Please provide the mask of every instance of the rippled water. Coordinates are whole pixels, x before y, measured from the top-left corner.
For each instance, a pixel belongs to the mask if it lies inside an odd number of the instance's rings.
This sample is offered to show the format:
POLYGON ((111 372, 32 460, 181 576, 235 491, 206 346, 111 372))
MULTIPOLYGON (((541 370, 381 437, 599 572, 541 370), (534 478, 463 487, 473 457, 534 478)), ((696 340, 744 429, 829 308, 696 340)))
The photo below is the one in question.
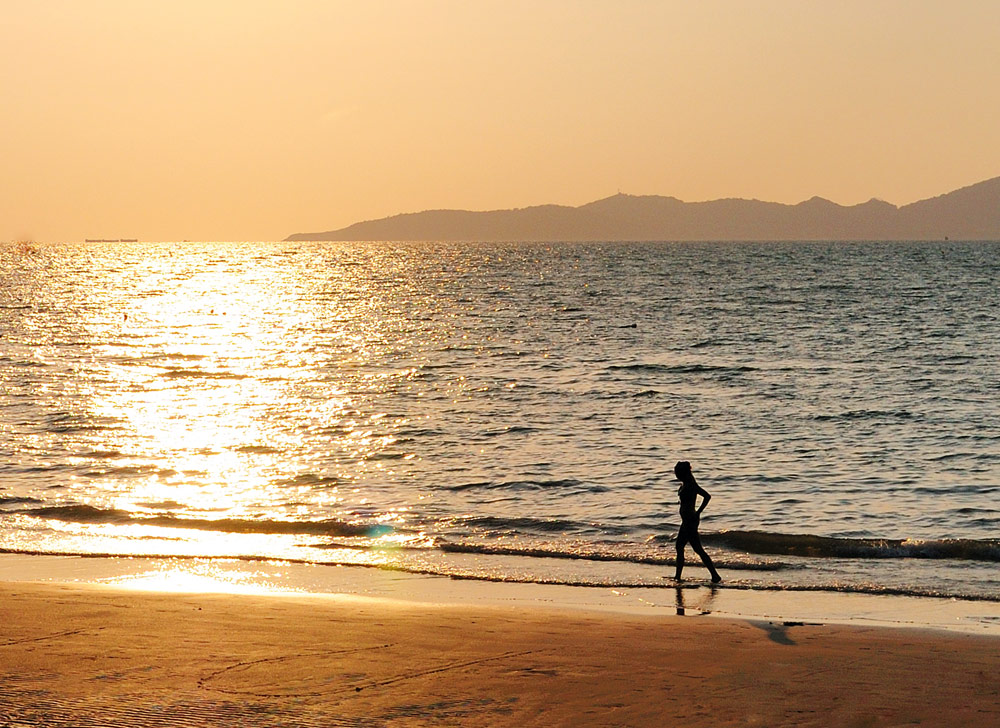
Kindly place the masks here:
POLYGON ((713 497, 701 530, 729 585, 943 594, 1000 600, 1000 407, 1000 244, 520 244, 500 245, 327 243, 121 244, 0 247, 0 548, 14 551, 273 558, 376 565, 468 577, 573 583, 665 585, 678 521, 672 465, 685 458, 713 497))

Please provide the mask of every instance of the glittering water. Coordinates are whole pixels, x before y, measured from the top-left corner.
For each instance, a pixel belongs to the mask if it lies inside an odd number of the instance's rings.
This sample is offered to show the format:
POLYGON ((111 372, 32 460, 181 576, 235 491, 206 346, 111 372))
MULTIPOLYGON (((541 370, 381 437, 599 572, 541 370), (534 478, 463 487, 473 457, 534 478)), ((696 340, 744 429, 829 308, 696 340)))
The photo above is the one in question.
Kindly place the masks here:
POLYGON ((678 520, 672 465, 685 458, 713 497, 701 530, 729 585, 943 594, 1000 600, 1000 407, 1000 243, 786 244, 133 244, 0 247, 0 548, 32 552, 241 556, 374 565, 470 577, 597 584, 666 584, 678 520))

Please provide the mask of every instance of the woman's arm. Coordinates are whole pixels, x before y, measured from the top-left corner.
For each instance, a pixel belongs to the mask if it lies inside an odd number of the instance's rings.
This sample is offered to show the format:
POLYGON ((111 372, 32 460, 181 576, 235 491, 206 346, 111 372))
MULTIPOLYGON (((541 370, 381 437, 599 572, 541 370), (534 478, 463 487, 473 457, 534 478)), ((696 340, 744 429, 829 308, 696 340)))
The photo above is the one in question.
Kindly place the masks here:
POLYGON ((699 517, 708 504, 712 496, 705 490, 696 484, 696 493, 702 496, 703 500, 700 506, 697 510, 699 517))

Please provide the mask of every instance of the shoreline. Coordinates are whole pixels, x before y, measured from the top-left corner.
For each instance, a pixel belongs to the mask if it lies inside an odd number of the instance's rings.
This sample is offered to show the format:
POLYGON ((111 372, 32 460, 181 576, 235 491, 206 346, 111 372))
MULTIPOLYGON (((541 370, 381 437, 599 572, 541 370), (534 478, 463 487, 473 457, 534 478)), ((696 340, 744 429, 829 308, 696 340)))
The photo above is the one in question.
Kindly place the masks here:
POLYGON ((0 554, 0 584, 45 583, 84 588, 91 586, 123 591, 169 594, 206 594, 370 600, 437 606, 564 610, 650 617, 679 616, 711 617, 715 620, 746 620, 814 623, 930 630, 1000 637, 1000 603, 942 598, 821 591, 775 590, 714 586, 699 578, 664 587, 600 587, 458 579, 358 566, 328 566, 282 562, 142 557, 97 557, 0 554))
MULTIPOLYGON (((157 592, 108 583, 0 581, 0 725, 29 725, 45 728, 104 726, 348 726, 368 728, 407 726, 779 726, 1000 726, 1000 644, 995 637, 933 630, 735 618, 715 619, 655 613, 638 614, 568 606, 558 600, 530 606, 519 600, 481 604, 446 603, 352 593, 348 584, 340 594, 157 592)), ((382 591, 402 591, 399 583, 382 591)))

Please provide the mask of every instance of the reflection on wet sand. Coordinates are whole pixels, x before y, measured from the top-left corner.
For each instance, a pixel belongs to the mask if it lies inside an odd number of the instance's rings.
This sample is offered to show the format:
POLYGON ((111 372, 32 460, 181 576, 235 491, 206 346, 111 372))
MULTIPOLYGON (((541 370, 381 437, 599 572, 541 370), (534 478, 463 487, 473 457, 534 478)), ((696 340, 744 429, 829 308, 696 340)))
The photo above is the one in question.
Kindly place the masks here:
MULTIPOLYGON (((685 596, 685 591, 693 591, 690 587, 686 587, 678 584, 676 587, 676 614, 679 616, 686 616, 690 608, 695 615, 708 615, 712 613, 715 601, 719 587, 714 584, 708 585, 706 594, 702 597, 694 604, 689 606, 685 596)), ((696 587, 697 592, 702 592, 702 587, 696 587)))

